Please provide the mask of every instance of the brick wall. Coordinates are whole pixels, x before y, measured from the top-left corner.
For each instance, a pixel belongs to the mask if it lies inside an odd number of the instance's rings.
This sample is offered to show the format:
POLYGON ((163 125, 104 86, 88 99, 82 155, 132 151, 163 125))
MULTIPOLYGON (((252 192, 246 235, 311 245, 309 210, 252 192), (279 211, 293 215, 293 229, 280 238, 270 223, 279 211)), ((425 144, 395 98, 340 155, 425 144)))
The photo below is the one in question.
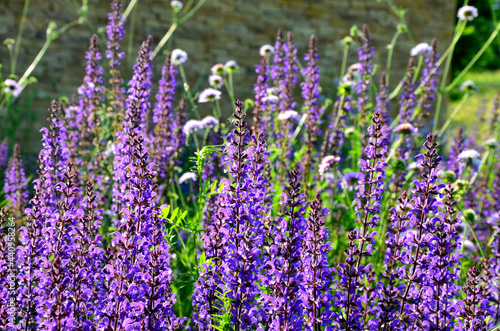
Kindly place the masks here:
MULTIPOLYGON (((172 41, 171 47, 185 49, 190 56, 186 69, 190 82, 194 85, 199 74, 209 69, 212 64, 235 58, 243 72, 235 79, 237 98, 251 98, 253 83, 255 79, 254 67, 259 61, 258 48, 265 43, 274 44, 276 30, 280 28, 293 31, 301 59, 306 50, 309 36, 314 33, 317 38, 323 88, 326 93, 334 90, 334 80, 338 75, 342 58, 341 39, 348 34, 351 26, 368 22, 376 51, 375 62, 384 65, 387 52, 387 47, 395 31, 398 21, 385 4, 374 0, 207 0, 204 6, 186 24, 177 30, 172 41)), ((63 95, 69 96, 76 91, 84 73, 84 55, 92 31, 105 26, 110 1, 89 0, 90 7, 89 14, 91 26, 86 25, 74 27, 53 43, 34 74, 39 80, 38 85, 27 88, 26 95, 39 89, 34 105, 36 117, 34 129, 44 125, 49 99, 63 95)), ((430 42, 433 37, 437 37, 440 52, 450 42, 456 11, 454 0, 394 0, 395 5, 407 9, 406 16, 414 43, 408 35, 401 37, 395 49, 392 81, 396 82, 402 77, 408 60, 408 53, 415 42, 430 42)), ((77 18, 71 3, 79 1, 57 0, 31 0, 21 53, 19 68, 23 70, 30 63, 44 43, 46 27, 49 21, 54 21, 60 26, 77 18)), ((135 59, 140 42, 150 33, 157 43, 170 26, 171 18, 170 0, 139 0, 135 18, 132 52, 128 58, 130 68, 135 59)), ((0 39, 16 38, 24 0, 0 0, 0 39)), ((8 62, 8 53, 5 47, 0 47, 0 63, 8 62)), ((357 52, 354 47, 349 56, 349 63, 356 62, 357 52)), ((127 32, 124 45, 125 50, 131 35, 127 32)), ((163 60, 162 55, 156 62, 158 70, 163 60)), ((126 26, 129 32, 132 13, 126 26)), ((106 41, 101 37, 100 42, 103 47, 106 41)), ((226 105, 226 112, 230 111, 230 106, 226 105)), ((130 71, 123 76, 130 77, 130 71)), ((202 87, 208 87, 204 80, 202 87)))

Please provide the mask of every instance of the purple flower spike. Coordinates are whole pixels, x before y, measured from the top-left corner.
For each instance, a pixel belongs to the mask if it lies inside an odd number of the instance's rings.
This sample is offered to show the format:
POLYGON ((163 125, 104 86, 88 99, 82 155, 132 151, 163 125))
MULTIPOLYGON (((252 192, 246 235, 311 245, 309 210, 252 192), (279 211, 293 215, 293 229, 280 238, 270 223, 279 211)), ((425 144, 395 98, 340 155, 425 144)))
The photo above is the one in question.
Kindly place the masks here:
POLYGON ((255 105, 253 111, 254 115, 252 129, 252 134, 256 136, 263 130, 262 115, 266 115, 267 101, 266 99, 268 86, 268 77, 267 73, 268 69, 267 63, 268 59, 268 55, 264 55, 261 61, 261 64, 256 67, 256 72, 258 75, 256 83, 254 88, 255 96, 255 105))
POLYGON ((420 108, 420 113, 418 114, 417 127, 421 128, 423 124, 422 122, 423 118, 428 117, 433 102, 435 98, 437 87, 439 72, 439 68, 437 64, 439 57, 437 53, 437 40, 438 39, 434 38, 431 43, 431 52, 425 54, 425 67, 424 67, 420 84, 422 85, 423 95, 420 99, 418 104, 418 108, 420 108))
POLYGON ((331 244, 328 240, 328 231, 325 229, 323 216, 327 215, 329 210, 323 207, 318 193, 315 200, 311 203, 311 213, 307 220, 307 228, 305 232, 302 255, 303 276, 300 294, 304 307, 306 330, 315 330, 331 325, 331 318, 332 314, 331 309, 333 297, 330 293, 330 287, 332 283, 332 274, 328 264, 327 254, 331 249, 331 244))
POLYGON ((0 145, 0 167, 5 167, 7 164, 8 159, 8 155, 9 147, 8 138, 5 138, 0 145))
POLYGON ((5 198, 10 201, 9 206, 10 204, 11 213, 14 217, 19 218, 24 214, 24 209, 27 204, 29 195, 26 176, 22 164, 19 145, 17 143, 14 147, 14 153, 12 157, 9 161, 9 164, 6 173, 4 185, 5 198))
POLYGON ((313 162, 314 155, 313 155, 316 149, 317 138, 321 133, 320 128, 322 115, 324 110, 319 108, 319 78, 320 76, 317 61, 319 57, 317 53, 315 37, 313 34, 310 39, 309 50, 305 57, 308 65, 302 71, 305 81, 301 83, 302 91, 302 95, 306 109, 307 117, 305 124, 307 134, 306 137, 306 142, 307 150, 305 158, 305 172, 304 177, 307 181, 309 169, 313 162))
POLYGON ((112 12, 108 14, 108 20, 109 22, 106 28, 107 38, 108 39, 107 44, 106 58, 109 59, 110 71, 112 85, 111 94, 113 97, 113 101, 112 105, 116 115, 123 112, 124 98, 125 91, 122 87, 123 82, 120 71, 120 61, 125 57, 125 53, 120 51, 120 42, 122 41, 124 34, 123 17, 120 12, 122 7, 121 0, 114 0, 111 4, 112 12))
MULTIPOLYGON (((374 228, 378 225, 380 217, 379 215, 381 202, 384 192, 385 169, 387 165, 385 161, 387 149, 387 135, 380 111, 376 111, 372 117, 373 125, 368 128, 370 136, 368 144, 364 151, 364 157, 360 162, 360 168, 362 172, 358 187, 357 199, 355 199, 356 207, 357 222, 361 225, 361 229, 356 229, 349 233, 348 255, 344 264, 339 264, 340 285, 344 293, 337 293, 337 304, 345 311, 338 318, 341 325, 348 330, 359 330, 364 326, 361 318, 363 308, 361 304, 362 295, 356 293, 364 277, 369 277, 372 268, 371 263, 364 267, 361 262, 363 256, 372 256, 375 232, 371 232, 369 228, 374 228)), ((366 303, 368 309, 369 302, 366 303)))
POLYGON ((181 146, 181 142, 177 134, 179 128, 175 118, 174 105, 173 105, 175 90, 177 84, 176 79, 177 72, 174 65, 171 62, 171 53, 168 53, 165 63, 162 69, 162 76, 159 82, 159 89, 156 98, 156 103, 153 112, 154 133, 151 139, 152 141, 151 154, 153 162, 158 165, 159 172, 158 181, 165 180, 169 171, 172 170, 175 164, 173 157, 181 146))
POLYGON ((300 330, 304 322, 303 311, 303 303, 299 296, 300 286, 303 276, 300 272, 303 236, 302 234, 305 229, 304 208, 304 195, 300 193, 300 183, 297 170, 293 169, 290 174, 288 193, 283 194, 284 214, 287 219, 281 218, 277 221, 275 233, 271 235, 275 239, 270 249, 270 258, 266 265, 267 293, 263 293, 264 306, 266 314, 265 327, 274 330, 300 330))
POLYGON ((417 157, 419 165, 423 168, 422 180, 412 182, 415 186, 414 191, 413 206, 411 210, 412 216, 412 224, 416 229, 416 233, 409 237, 409 245, 412 252, 405 276, 406 283, 401 298, 401 306, 397 317, 402 321, 411 325, 415 324, 418 320, 415 303, 425 294, 418 289, 425 284, 425 267, 429 262, 429 248, 434 236, 428 232, 435 221, 440 203, 436 197, 440 195, 439 191, 444 188, 444 184, 438 184, 440 180, 438 166, 442 159, 437 153, 436 148, 437 144, 433 135, 429 134, 424 143, 425 153, 417 157))
POLYGON ((480 271, 474 265, 467 273, 467 283, 463 290, 466 294, 466 298, 462 301, 458 301, 457 305, 461 308, 461 315, 462 319, 458 321, 453 330, 466 331, 486 331, 487 327, 485 320, 488 314, 488 303, 486 299, 483 295, 484 291, 485 291, 484 286, 481 282, 480 271))
POLYGON ((15 298, 11 297, 11 293, 15 291, 15 276, 12 271, 16 269, 16 264, 17 258, 14 245, 15 245, 15 231, 9 223, 13 222, 15 219, 9 219, 7 213, 3 207, 0 210, 0 324, 4 330, 15 330, 15 326, 10 323, 12 316, 15 321, 15 315, 16 307, 11 305, 15 302, 15 298))
POLYGON ((358 70, 359 74, 361 78, 360 82, 356 86, 356 93, 359 95, 358 100, 358 110, 361 115, 363 121, 366 115, 366 112, 369 101, 370 84, 373 74, 373 64, 372 62, 373 58, 374 48, 370 46, 371 40, 369 33, 368 25, 364 24, 362 29, 363 35, 361 39, 362 43, 362 47, 359 48, 358 55, 358 59, 360 66, 358 70))

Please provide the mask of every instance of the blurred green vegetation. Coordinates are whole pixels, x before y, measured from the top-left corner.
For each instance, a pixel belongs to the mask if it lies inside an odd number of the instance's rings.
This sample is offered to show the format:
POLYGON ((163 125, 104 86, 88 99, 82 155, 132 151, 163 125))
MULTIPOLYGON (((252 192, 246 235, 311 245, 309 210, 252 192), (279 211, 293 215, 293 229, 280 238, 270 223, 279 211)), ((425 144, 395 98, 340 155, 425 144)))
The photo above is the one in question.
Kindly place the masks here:
MULTIPOLYGON (((471 1, 457 0, 457 10, 465 4, 478 8, 478 16, 468 23, 466 28, 456 47, 452 63, 452 76, 455 77, 469 63, 489 37, 494 30, 500 16, 500 0, 469 0, 471 1)), ((478 72, 500 69, 500 37, 497 37, 496 39, 485 52, 475 65, 473 66, 472 70, 478 72)))

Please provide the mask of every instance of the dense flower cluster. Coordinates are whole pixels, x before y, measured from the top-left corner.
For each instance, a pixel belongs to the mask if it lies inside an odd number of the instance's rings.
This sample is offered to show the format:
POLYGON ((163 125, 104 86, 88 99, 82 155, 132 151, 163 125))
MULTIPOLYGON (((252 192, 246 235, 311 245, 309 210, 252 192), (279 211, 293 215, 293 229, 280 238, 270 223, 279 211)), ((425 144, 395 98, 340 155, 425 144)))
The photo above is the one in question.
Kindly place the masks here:
MULTIPOLYGON (((108 18, 106 60, 101 57, 96 35, 91 37, 84 79, 74 100, 51 102, 48 128, 42 129, 42 144, 35 178, 27 177, 29 162, 21 157, 19 145, 5 140, 0 146, 0 163, 4 197, 0 215, 0 330, 183 330, 367 331, 489 330, 500 323, 500 226, 499 99, 495 100, 486 124, 484 144, 476 144, 477 136, 460 127, 456 133, 442 129, 430 134, 428 115, 434 111, 440 63, 435 40, 413 47, 407 72, 397 89, 391 92, 387 73, 381 72, 378 89, 374 84, 375 66, 368 25, 360 33, 357 63, 345 63, 346 73, 339 84, 337 97, 331 101, 320 85, 319 57, 314 35, 301 65, 291 33, 278 32, 275 44, 260 47, 253 98, 242 102, 234 97, 233 80, 240 69, 234 60, 212 66, 207 90, 186 82, 188 52, 178 49, 168 52, 155 85, 153 39, 149 36, 140 48, 127 89, 123 86, 120 45, 124 34, 121 1, 113 0, 108 18), (395 99, 399 111, 396 119, 389 116, 395 99), (253 123, 246 125, 247 110, 252 112, 253 123), (452 139, 450 146, 440 145, 441 139, 452 139), (17 266, 15 276, 8 272, 11 264, 17 266)), ((460 9, 459 17, 466 21, 478 15, 471 6, 460 9)), ((355 43, 354 36, 343 38, 347 52, 355 43)), ((178 15, 183 3, 172 0, 172 10, 178 15)))

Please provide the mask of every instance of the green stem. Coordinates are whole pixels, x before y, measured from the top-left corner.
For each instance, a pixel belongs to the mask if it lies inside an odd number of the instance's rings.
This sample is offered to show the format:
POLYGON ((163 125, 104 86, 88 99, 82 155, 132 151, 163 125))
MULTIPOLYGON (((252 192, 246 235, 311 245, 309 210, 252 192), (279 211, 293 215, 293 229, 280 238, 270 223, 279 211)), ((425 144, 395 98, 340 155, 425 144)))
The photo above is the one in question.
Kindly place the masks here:
POLYGON ((343 55, 341 71, 340 75, 339 84, 341 83, 346 72, 348 52, 349 50, 349 45, 344 45, 344 51, 343 55))
POLYGON ((438 137, 439 137, 443 134, 454 118, 463 106, 470 94, 468 93, 466 93, 462 98, 460 102, 452 113, 448 118, 444 125, 442 127, 439 131, 438 137))
POLYGON ((160 41, 156 48, 154 49, 153 53, 152 58, 154 58, 165 44, 170 38, 178 26, 177 22, 173 22, 173 23, 170 28, 163 37, 160 41))
POLYGON ((394 36, 393 37, 391 42, 390 47, 388 54, 387 62, 386 67, 386 85, 389 86, 390 76, 390 72, 392 61, 393 54, 396 42, 401 33, 398 29, 394 36))
POLYGON ((126 20, 131 12, 135 7, 136 3, 137 5, 138 0, 131 0, 131 1, 124 12, 122 18, 123 16, 123 21, 127 21, 126 20))
POLYGON ((17 58, 19 53, 20 47, 22 40, 22 36, 24 29, 30 0, 25 0, 21 21, 20 23, 18 35, 16 41, 14 53, 11 64, 11 74, 15 74, 15 71, 17 63, 17 58))
POLYGON ((79 20, 68 23, 59 30, 53 31, 51 26, 53 22, 49 23, 49 27, 46 34, 46 41, 41 49, 33 61, 25 72, 21 78, 18 83, 24 90, 24 83, 36 67, 46 52, 52 41, 56 40, 58 37, 70 28, 81 23, 79 20))
POLYGON ((179 71, 181 75, 183 82, 184 89, 186 94, 198 120, 202 119, 201 118, 197 106, 194 101, 188 84, 187 81, 183 66, 181 65, 179 65, 179 71))
POLYGON ((183 24, 186 21, 200 9, 203 4, 204 4, 206 0, 200 0, 196 5, 196 6, 191 9, 188 13, 179 20, 179 25, 183 24))
POLYGON ((479 51, 469 63, 459 74, 453 81, 444 91, 445 93, 450 91, 453 87, 457 85, 460 80, 466 74, 482 55, 486 50, 498 34, 500 29, 500 24, 498 24, 495 29, 481 49, 479 51))
POLYGON ((133 46, 134 42, 133 38, 134 38, 135 25, 137 9, 139 7, 135 6, 132 7, 128 6, 133 10, 131 18, 129 31, 130 31, 128 38, 127 55, 127 63, 130 65, 132 63, 133 59, 132 60, 133 54, 133 46))

